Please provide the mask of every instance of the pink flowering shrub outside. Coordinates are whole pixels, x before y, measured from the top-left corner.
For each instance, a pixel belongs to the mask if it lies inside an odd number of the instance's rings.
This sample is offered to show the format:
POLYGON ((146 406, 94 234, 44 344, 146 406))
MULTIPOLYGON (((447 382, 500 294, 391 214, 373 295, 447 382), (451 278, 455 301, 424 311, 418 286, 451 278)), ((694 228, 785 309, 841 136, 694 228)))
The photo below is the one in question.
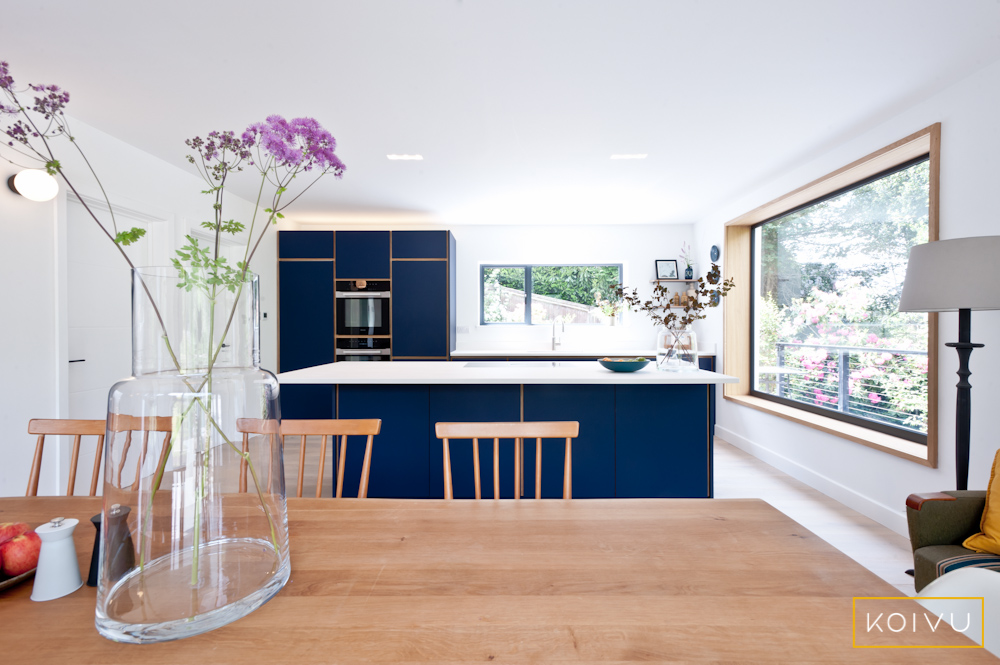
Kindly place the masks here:
MULTIPOLYGON (((864 351, 849 350, 848 411, 853 415, 926 433, 927 377, 927 356, 915 354, 926 350, 926 336, 912 332, 923 315, 896 314, 887 320, 874 321, 871 312, 876 293, 852 279, 837 284, 837 294, 814 289, 806 298, 793 300, 792 306, 780 309, 769 299, 762 300, 760 352, 760 366, 778 365, 777 342, 801 343, 808 346, 786 347, 782 364, 785 369, 784 397, 833 410, 840 410, 840 371, 837 347, 865 347, 864 351), (914 350, 914 354, 887 351, 914 350)), ((778 394, 776 374, 761 375, 760 389, 771 394, 778 394)))

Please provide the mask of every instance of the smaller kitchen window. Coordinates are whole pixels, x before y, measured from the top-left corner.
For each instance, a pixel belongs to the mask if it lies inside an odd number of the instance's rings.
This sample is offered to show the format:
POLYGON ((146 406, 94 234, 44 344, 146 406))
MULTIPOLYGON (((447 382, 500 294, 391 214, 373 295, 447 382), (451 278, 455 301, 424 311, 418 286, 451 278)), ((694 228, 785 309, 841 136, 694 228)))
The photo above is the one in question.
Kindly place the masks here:
POLYGON ((560 323, 583 324, 609 324, 617 315, 612 313, 616 286, 622 283, 622 264, 552 265, 499 264, 481 266, 481 324, 543 324, 560 323))

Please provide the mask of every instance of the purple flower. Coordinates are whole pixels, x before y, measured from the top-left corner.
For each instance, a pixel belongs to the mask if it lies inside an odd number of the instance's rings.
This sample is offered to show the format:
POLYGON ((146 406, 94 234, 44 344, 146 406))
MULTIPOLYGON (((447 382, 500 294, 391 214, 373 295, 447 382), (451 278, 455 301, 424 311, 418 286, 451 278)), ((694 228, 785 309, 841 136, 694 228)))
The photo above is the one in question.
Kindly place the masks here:
POLYGON ((9 67, 8 63, 4 61, 0 61, 0 89, 9 90, 13 87, 14 82, 12 77, 9 73, 9 67))
POLYGON ((318 168, 324 171, 332 171, 337 178, 342 176, 345 166, 335 154, 336 142, 333 136, 313 118, 296 118, 289 121, 277 115, 272 115, 264 122, 252 123, 242 135, 243 142, 248 146, 256 145, 267 154, 274 158, 276 165, 307 171, 318 168))
POLYGON ((29 88, 36 92, 47 93, 41 97, 35 97, 34 102, 33 110, 41 114, 47 119, 53 115, 61 113, 64 107, 69 103, 70 97, 68 92, 61 90, 57 85, 40 85, 30 84, 29 88))
MULTIPOLYGON (((251 145, 236 137, 234 131, 212 131, 207 136, 207 140, 200 137, 186 140, 185 144, 197 152, 216 180, 221 180, 228 171, 241 171, 240 163, 244 160, 250 160, 252 155, 249 149, 251 145)), ((195 159, 192 154, 186 157, 190 163, 195 164, 195 159)))

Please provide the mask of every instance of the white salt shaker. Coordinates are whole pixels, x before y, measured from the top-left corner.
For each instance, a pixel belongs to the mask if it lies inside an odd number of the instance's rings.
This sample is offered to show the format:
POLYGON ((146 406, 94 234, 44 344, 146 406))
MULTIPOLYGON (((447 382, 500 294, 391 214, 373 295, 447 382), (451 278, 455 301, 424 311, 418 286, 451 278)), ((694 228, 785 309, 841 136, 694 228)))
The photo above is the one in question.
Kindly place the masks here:
POLYGON ((83 583, 81 578, 78 560, 73 539, 73 532, 78 523, 78 519, 65 519, 59 516, 50 522, 40 526, 35 530, 41 540, 41 546, 31 599, 35 601, 48 601, 67 595, 81 587, 83 583))

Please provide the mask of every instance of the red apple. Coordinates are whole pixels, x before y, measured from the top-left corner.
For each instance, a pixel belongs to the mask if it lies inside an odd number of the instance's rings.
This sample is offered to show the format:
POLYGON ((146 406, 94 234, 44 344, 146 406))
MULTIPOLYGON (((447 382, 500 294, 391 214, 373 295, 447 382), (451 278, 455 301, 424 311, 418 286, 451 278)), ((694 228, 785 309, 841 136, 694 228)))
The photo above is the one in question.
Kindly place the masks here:
POLYGON ((0 564, 5 575, 16 576, 27 572, 37 567, 41 543, 40 537, 33 531, 26 532, 0 545, 0 564))
POLYGON ((27 532, 30 528, 28 524, 21 522, 5 522, 0 524, 0 544, 8 541, 27 532))

